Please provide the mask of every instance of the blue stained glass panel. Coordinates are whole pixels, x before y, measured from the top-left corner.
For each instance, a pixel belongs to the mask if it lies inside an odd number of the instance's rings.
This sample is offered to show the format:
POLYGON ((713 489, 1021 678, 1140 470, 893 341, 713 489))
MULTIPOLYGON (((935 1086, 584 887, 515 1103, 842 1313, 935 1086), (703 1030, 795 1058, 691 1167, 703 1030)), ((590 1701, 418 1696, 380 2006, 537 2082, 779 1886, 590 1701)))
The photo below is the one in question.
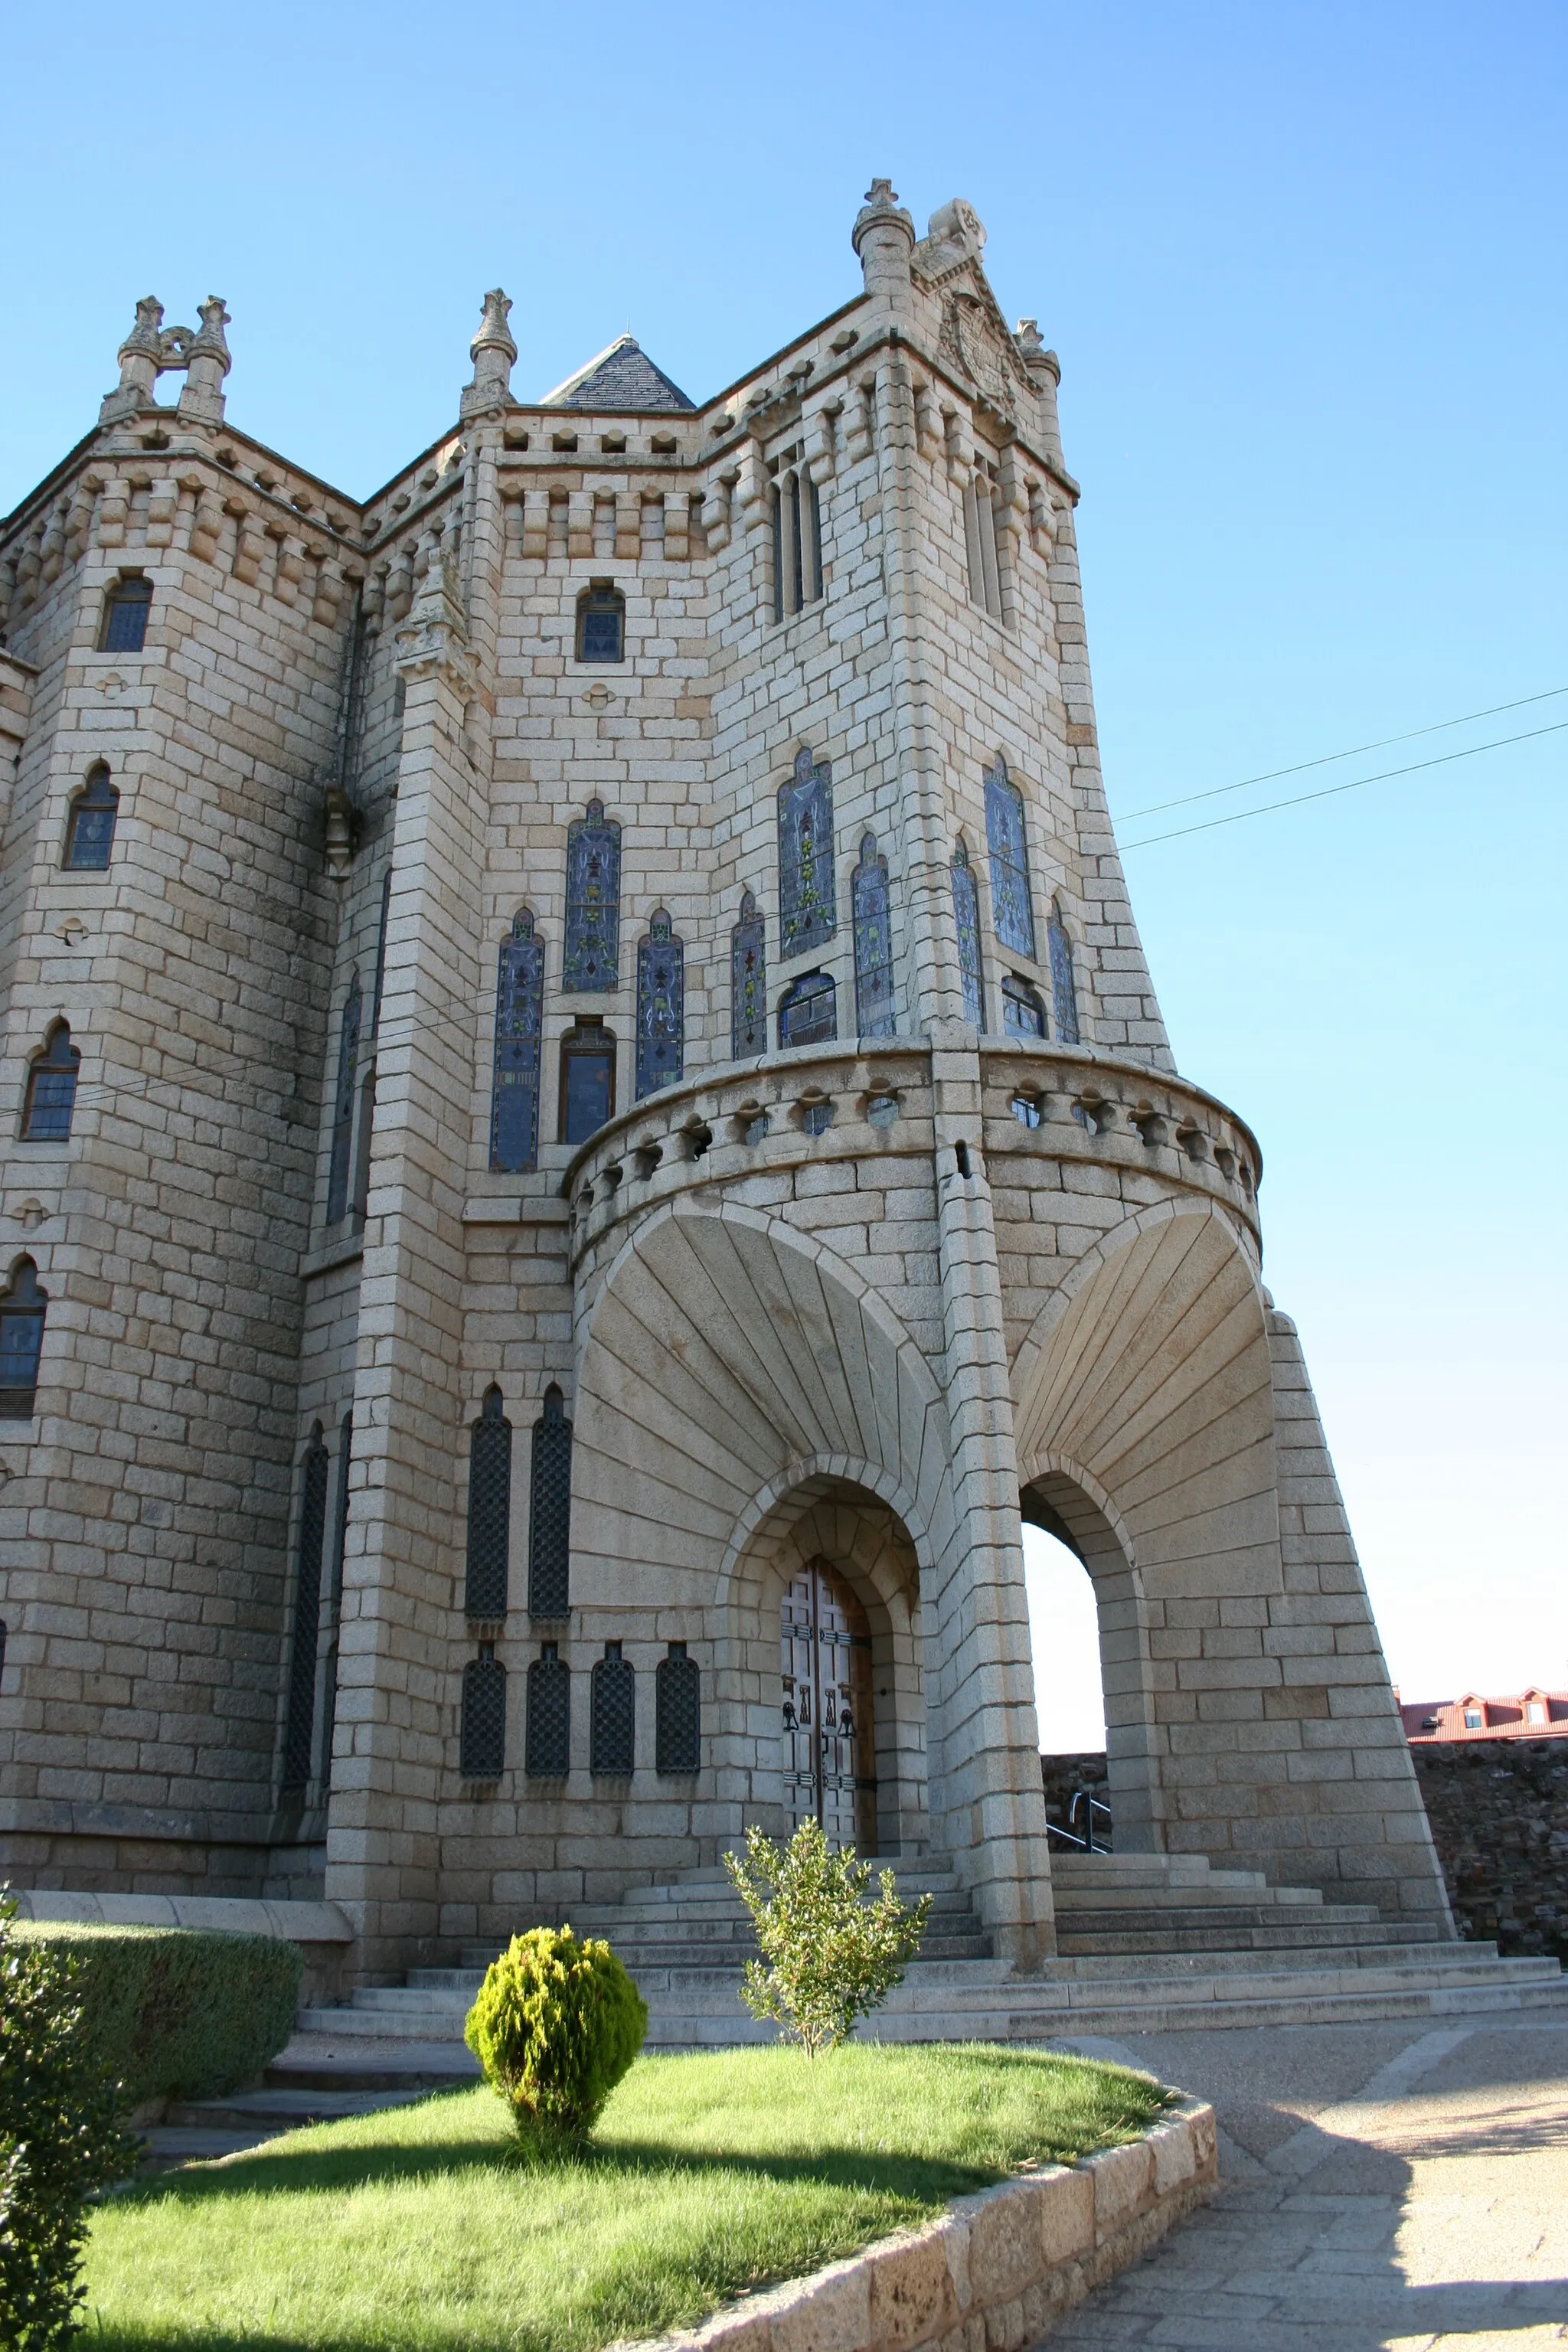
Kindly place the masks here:
POLYGON ((683 1070, 683 942, 672 933, 670 917, 662 908, 652 915, 647 934, 637 945, 636 1095, 639 1098, 681 1077, 683 1070))
POLYGON ((837 1037, 836 985, 830 975, 815 971, 803 976, 786 992, 781 1003, 778 1017, 780 1048, 832 1041, 837 1037))
POLYGON ((767 1051, 764 921, 757 911, 754 895, 748 889, 742 896, 740 919, 731 930, 731 1049, 733 1059, 745 1058, 767 1051))
POLYGON ((524 908, 514 919, 511 932, 499 950, 489 1165, 510 1173, 531 1169, 537 1163, 544 946, 535 935, 532 912, 524 908))
POLYGON ((831 762, 814 761, 810 749, 803 749, 796 758, 792 780, 778 791, 781 956, 786 960, 822 944, 835 934, 836 918, 831 762))
POLYGON ((889 897, 887 859, 878 854, 874 835, 868 833, 862 838, 860 860, 851 877, 858 1034, 867 1037, 891 1035, 895 1028, 889 897))
POLYGON ((1033 960, 1036 954, 1036 935, 1028 877, 1022 794, 1008 778, 1005 761, 999 755, 995 766, 984 772, 984 795, 994 930, 998 943, 1033 960))
POLYGON ((589 802, 584 817, 573 822, 568 830, 566 884, 566 932, 562 987, 568 992, 609 992, 617 986, 621 830, 618 821, 605 818, 602 803, 597 799, 589 802))
POLYGON ((1081 1042, 1077 1003, 1072 945, 1055 902, 1047 924, 1047 947, 1057 1041, 1073 1045, 1081 1042))
POLYGON ((956 848, 952 866, 953 908, 958 942, 960 970, 965 1018, 983 1033, 985 1029, 977 887, 966 848, 962 840, 956 848))

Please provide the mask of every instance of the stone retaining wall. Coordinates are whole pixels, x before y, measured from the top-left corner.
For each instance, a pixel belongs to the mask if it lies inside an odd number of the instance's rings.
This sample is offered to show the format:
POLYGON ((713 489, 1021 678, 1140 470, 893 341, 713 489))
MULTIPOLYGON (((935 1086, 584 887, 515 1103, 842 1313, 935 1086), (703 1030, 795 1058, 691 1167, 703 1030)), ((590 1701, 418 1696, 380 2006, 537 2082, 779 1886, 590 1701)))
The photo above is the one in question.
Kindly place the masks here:
POLYGON ((727 2307, 695 2331, 682 2331, 642 2345, 638 2352, 1019 2352, 1096 2288, 1144 2254, 1171 2227, 1211 2196, 1217 2183, 1214 2110, 1199 2101, 1185 2098, 1142 2139, 1068 2167, 1053 2166, 958 2200, 939 2218, 800 2280, 727 2307))
POLYGON ((1568 1740, 1512 1740, 1418 1743, 1411 1748, 1417 1777, 1460 1933, 1468 1939, 1495 1939, 1504 1954, 1552 1955, 1568 1964, 1568 1740))

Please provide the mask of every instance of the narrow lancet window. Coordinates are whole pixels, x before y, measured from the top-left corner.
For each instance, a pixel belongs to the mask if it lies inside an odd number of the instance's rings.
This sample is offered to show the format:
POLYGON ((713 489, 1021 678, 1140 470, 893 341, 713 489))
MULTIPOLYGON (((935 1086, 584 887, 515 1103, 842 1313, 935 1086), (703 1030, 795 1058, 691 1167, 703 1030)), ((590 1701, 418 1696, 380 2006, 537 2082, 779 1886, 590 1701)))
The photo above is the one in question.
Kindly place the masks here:
POLYGON ((393 873, 389 865, 383 882, 378 923, 371 1022, 371 1033, 374 1037, 378 1031, 384 985, 389 923, 393 885, 393 873))
POLYGON ((330 1569, 326 1617, 326 1659, 323 1675, 322 1725, 320 1754, 321 1780, 330 1787, 335 1728, 341 1619, 351 1495, 353 1410, 344 1412, 341 1422, 335 1504, 335 1528, 330 1569))
POLYGON ((1058 902, 1054 900, 1047 924, 1047 947, 1056 1034, 1058 1043, 1076 1045, 1081 1043, 1072 947, 1058 902))
POLYGON ((6 1289, 0 1296, 0 1421, 28 1421, 33 1417, 47 1300, 47 1294, 37 1282, 36 1265, 30 1258, 22 1257, 13 1268, 6 1289))
POLYGON ((995 489, 993 469, 983 461, 977 465, 964 488, 963 501, 969 591, 972 601, 999 622, 1004 616, 1001 573, 994 508, 995 489))
POLYGON ((574 820, 568 829, 566 869, 566 935, 562 987, 568 992, 608 992, 617 986, 621 835, 620 823, 605 817, 601 801, 590 800, 584 818, 574 820))
POLYGON ((731 1052, 734 1059, 747 1058, 767 1050, 765 950, 764 920, 757 909, 754 894, 748 888, 742 897, 740 919, 731 930, 731 1052))
POLYGON ((310 1778, 313 1760, 317 1664, 321 1575, 328 1494, 329 1455, 318 1423, 304 1458, 297 1561, 296 1593, 284 1744, 282 1784, 285 1789, 302 1789, 310 1778))
POLYGON ((1034 960, 1036 954, 1036 934, 1028 875, 1022 793, 1008 777, 1005 760, 999 755, 994 767, 984 772, 984 795, 994 928, 998 945, 1034 960))
POLYGON ((684 1014, 683 942, 673 934, 670 915, 661 907, 652 915, 647 934, 637 944, 636 1093, 638 1099, 681 1077, 683 1071, 684 1014))
POLYGON ((492 1169, 517 1173, 537 1166, 544 964, 544 942, 535 935, 533 913, 525 908, 515 916, 510 933, 499 950, 489 1160, 492 1169))
POLYGON ((532 1431, 529 1593, 530 1615, 545 1620, 563 1619, 569 1615, 572 1423, 564 1416, 563 1391, 553 1382, 546 1389, 542 1413, 532 1431))
POLYGON ((29 1071, 23 1111, 21 1139, 36 1141, 63 1141, 70 1137, 80 1061, 79 1050, 72 1044, 68 1024, 61 1020, 50 1029, 43 1051, 34 1061, 29 1071))
POLYGON ((828 940, 836 930, 836 907, 831 762, 815 761, 808 747, 797 754, 792 779, 778 790, 778 814, 781 955, 786 961, 828 940))
POLYGON ((821 597, 824 589, 820 496, 816 483, 799 462, 800 449, 796 444, 774 478, 770 493, 773 561, 773 619, 781 622, 821 597))
POLYGON ((498 1622, 508 1613, 512 1426, 505 1415, 501 1391, 493 1384, 486 1392, 479 1419, 471 1426, 465 1612, 469 1622, 498 1622))
POLYGON ((110 590, 106 600, 99 648, 103 651, 138 653, 143 649, 153 592, 151 582, 140 576, 121 581, 110 590))
POLYGON ((961 838, 956 847, 952 865, 952 885, 964 1018, 984 1034, 985 1020, 977 887, 966 846, 961 838))
POLYGON ((595 1776, 625 1777, 633 1773, 635 1759, 635 1668, 623 1657, 621 1642, 612 1640, 605 1644, 604 1656, 594 1664, 591 1681, 590 1769, 595 1776))
POLYGON ((494 1643, 483 1641, 463 1672, 459 1773, 464 1780, 482 1782, 499 1780, 505 1768, 506 1670, 496 1657, 494 1643))
POLYGON ((357 971, 353 978, 342 1016, 329 1171, 327 1218, 329 1224, 342 1219, 348 1211, 356 1088, 356 1076, 363 1010, 361 984, 357 971))
POLYGON ((851 888, 858 1034, 863 1037, 883 1037, 894 1034, 893 984, 889 895, 887 859, 879 854, 874 835, 867 833, 860 843, 860 861, 851 876, 851 888))
POLYGON ((64 858, 65 868, 79 871, 104 870, 110 866, 120 796, 106 764, 100 763, 92 769, 82 792, 72 802, 68 821, 64 858))
POLYGON ((804 975, 791 986, 781 1002, 778 1017, 779 1046, 783 1048, 828 1042, 837 1038, 836 985, 831 976, 818 971, 804 975))
POLYGON ((684 1642, 671 1642, 656 1672, 656 1771, 661 1775, 691 1775, 699 1771, 700 1759, 700 1673, 696 1662, 689 1657, 684 1642))
POLYGON ((542 1643, 539 1656, 529 1666, 525 1765, 526 1775, 532 1779, 562 1780, 568 1776, 570 1755, 570 1669, 558 1654, 558 1645, 552 1642, 542 1643))

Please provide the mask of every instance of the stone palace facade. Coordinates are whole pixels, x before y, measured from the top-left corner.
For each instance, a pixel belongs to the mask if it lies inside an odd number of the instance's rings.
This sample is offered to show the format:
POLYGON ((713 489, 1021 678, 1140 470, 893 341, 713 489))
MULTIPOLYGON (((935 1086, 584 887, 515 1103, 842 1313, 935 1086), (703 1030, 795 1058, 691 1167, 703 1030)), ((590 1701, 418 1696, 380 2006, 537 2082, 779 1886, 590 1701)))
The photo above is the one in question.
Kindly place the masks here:
POLYGON ((995 1952, 1026 1969, 1055 1947, 1019 1525, 1042 1524, 1077 1551, 1098 1593, 1118 1846, 1201 1854, 1447 1926, 1430 1838, 1294 1328, 1260 1284, 1259 1146, 1238 1116, 1176 1071, 1132 917, 1101 786, 1054 354, 997 310, 971 207, 948 203, 924 236, 879 181, 852 230, 864 283, 842 307, 699 407, 625 337, 542 402, 516 397, 507 299, 489 295, 458 422, 369 501, 342 495, 226 422, 225 306, 209 299, 194 333, 142 301, 98 424, 1 527, 0 1609, 0 1870, 34 1887, 331 1896, 353 1922, 365 1976, 713 1862, 748 1822, 820 1817, 837 1837, 956 1868, 995 1952))

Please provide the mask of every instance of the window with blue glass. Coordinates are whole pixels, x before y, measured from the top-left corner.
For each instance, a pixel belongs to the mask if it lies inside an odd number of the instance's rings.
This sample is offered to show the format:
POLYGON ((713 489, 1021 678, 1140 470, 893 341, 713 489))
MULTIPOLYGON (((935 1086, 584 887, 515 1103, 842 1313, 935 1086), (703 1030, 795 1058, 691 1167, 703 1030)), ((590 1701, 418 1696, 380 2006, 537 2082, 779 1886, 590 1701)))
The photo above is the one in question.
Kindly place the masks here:
POLYGON ((560 1093, 560 1140, 572 1145, 583 1143, 615 1114, 616 1038, 598 1016, 584 1016, 563 1038, 561 1050, 560 1093))
POLYGON ((757 908, 754 894, 748 888, 742 897, 740 919, 731 929, 731 1055, 738 1060, 763 1053, 767 1049, 764 921, 757 908))
POLYGON ((960 838, 952 863, 952 886, 964 1016, 978 1031, 984 1032, 985 1024, 977 887, 965 844, 960 838))
POLYGON ((669 913, 660 907, 651 917, 647 934, 637 944, 636 1095, 639 1098, 681 1077, 683 1069, 683 942, 673 934, 669 913))
POLYGON ((836 986, 830 975, 818 971, 804 975, 788 989, 780 1004, 778 1017, 779 1047, 783 1048, 832 1041, 837 1037, 836 986))
POLYGON ((63 863, 67 869, 81 871, 105 870, 110 865, 120 796, 112 782, 108 766, 100 762, 91 770, 83 791, 73 799, 68 814, 63 863))
POLYGON ((489 1160, 490 1168, 510 1173, 532 1169, 537 1165, 544 963, 544 942, 536 935, 532 912, 525 908, 515 916, 510 935, 499 950, 489 1160))
POLYGON ((79 1051, 72 1043, 68 1024, 61 1020, 50 1029, 42 1053, 33 1062, 28 1075, 21 1132, 22 1139, 60 1141, 70 1136, 80 1060, 79 1051))
POLYGON ((619 664, 624 660, 625 631, 625 600, 619 591, 607 583, 594 583, 578 601, 576 657, 583 662, 619 664))
POLYGON ((1061 916, 1059 903, 1053 899, 1047 928, 1047 948, 1056 1034, 1058 1043, 1076 1045, 1081 1042, 1078 1010, 1073 952, 1071 942, 1061 916))
POLYGON ((1007 975, 1002 982, 1004 1032, 1025 1038, 1042 1039, 1047 1034, 1045 1007, 1037 991, 1026 981, 1016 975, 1007 975))
POLYGON ((152 583, 138 575, 120 582, 110 589, 105 603, 99 648, 103 651, 133 653, 142 651, 153 593, 152 583))
POLYGON ((781 956, 785 960, 825 943, 836 931, 836 917, 831 762, 815 761, 808 747, 797 754, 792 779, 778 790, 778 812, 781 956))
POLYGON ((594 798, 582 819, 574 820, 568 829, 566 868, 566 934, 562 986, 570 992, 612 992, 617 985, 621 840, 620 823, 605 817, 602 803, 594 798))
POLYGON ((0 1296, 0 1420, 27 1420, 33 1416, 47 1297, 37 1281, 36 1265, 30 1258, 23 1257, 13 1267, 6 1289, 0 1296))
POLYGON ((330 1156, 327 1219, 331 1223, 342 1218, 348 1211, 356 1085, 356 1074, 363 1012, 361 983, 357 971, 353 978, 342 1017, 330 1156))
POLYGON ((1028 876, 1022 793, 1008 777, 1005 760, 999 754, 995 765, 984 772, 984 799, 994 934, 999 946, 1033 959, 1036 954, 1036 934, 1028 876))
POLYGON ((889 897, 887 859, 878 853, 874 835, 867 833, 860 843, 860 860, 851 875, 851 890, 858 1034, 865 1038, 889 1035, 894 1032, 893 979, 889 897))

